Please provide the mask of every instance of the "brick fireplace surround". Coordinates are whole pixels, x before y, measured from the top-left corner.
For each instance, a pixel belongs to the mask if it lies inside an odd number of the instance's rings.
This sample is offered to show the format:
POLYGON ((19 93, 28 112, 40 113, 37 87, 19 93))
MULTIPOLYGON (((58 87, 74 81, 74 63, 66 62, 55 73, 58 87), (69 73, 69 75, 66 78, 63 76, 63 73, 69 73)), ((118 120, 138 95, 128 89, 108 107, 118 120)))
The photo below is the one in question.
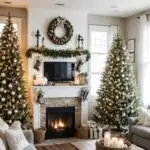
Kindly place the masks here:
POLYGON ((50 98, 48 99, 44 99, 44 104, 41 104, 40 108, 41 112, 40 114, 41 122, 40 120, 41 127, 44 127, 45 129, 46 125, 46 108, 49 107, 69 107, 74 106, 75 108, 75 128, 79 127, 81 124, 81 104, 80 100, 79 100, 76 98, 50 98))
POLYGON ((75 107, 75 128, 77 128, 82 124, 86 123, 88 119, 88 101, 81 102, 78 98, 81 88, 86 87, 84 86, 35 86, 34 89, 34 95, 40 88, 43 92, 44 90, 44 96, 42 100, 43 102, 43 104, 41 104, 34 102, 34 129, 44 127, 45 129, 46 125, 46 108, 49 107, 75 107))

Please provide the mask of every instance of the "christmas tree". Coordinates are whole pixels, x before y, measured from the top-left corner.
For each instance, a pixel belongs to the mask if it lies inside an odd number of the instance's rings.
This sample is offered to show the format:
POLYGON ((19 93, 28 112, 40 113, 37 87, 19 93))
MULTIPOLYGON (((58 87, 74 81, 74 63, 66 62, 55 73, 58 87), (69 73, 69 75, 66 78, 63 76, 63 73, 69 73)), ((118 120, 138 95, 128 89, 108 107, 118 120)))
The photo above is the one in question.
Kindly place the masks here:
POLYGON ((18 42, 18 38, 15 30, 11 20, 10 15, 9 16, 7 22, 2 32, 2 34, 0 38, 0 85, 0 117, 4 120, 9 124, 10 124, 15 120, 20 120, 23 126, 27 126, 31 125, 31 117, 28 105, 28 101, 26 95, 25 85, 23 79, 23 74, 22 65, 19 48, 18 42))
POLYGON ((101 81, 101 85, 97 92, 98 96, 97 100, 97 104, 95 108, 94 116, 94 120, 104 125, 112 126, 118 128, 119 130, 121 126, 125 126, 128 122, 127 121, 128 117, 134 116, 137 115, 138 107, 139 103, 138 102, 136 83, 135 77, 132 70, 132 64, 131 64, 128 52, 125 48, 125 46, 123 40, 120 36, 121 35, 117 34, 114 39, 110 50, 107 58, 105 70, 101 81))

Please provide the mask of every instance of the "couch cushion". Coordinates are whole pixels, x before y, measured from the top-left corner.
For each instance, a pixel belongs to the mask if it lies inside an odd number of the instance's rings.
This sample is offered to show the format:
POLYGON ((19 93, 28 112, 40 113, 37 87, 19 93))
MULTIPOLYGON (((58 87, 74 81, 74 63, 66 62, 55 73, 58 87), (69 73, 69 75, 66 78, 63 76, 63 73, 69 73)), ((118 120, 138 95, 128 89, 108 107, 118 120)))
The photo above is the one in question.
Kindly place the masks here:
POLYGON ((8 146, 5 135, 5 131, 9 129, 9 127, 7 123, 3 121, 1 117, 0 118, 0 137, 2 140, 7 150, 8 148, 8 146))
POLYGON ((9 129, 9 125, 5 122, 3 121, 1 117, 0 118, 0 130, 4 132, 5 132, 5 130, 9 129))
POLYGON ((26 148, 22 149, 24 150, 37 150, 33 144, 28 145, 26 148))
POLYGON ((134 125, 132 126, 131 127, 131 132, 141 137, 148 139, 150 139, 150 127, 147 127, 138 125, 134 125))
POLYGON ((6 148, 1 138, 0 139, 0 150, 6 150, 6 148))
POLYGON ((20 125, 22 124, 18 121, 15 121, 8 130, 6 130, 5 134, 8 145, 9 145, 9 149, 12 150, 21 150, 28 146, 29 144, 24 135, 20 125))

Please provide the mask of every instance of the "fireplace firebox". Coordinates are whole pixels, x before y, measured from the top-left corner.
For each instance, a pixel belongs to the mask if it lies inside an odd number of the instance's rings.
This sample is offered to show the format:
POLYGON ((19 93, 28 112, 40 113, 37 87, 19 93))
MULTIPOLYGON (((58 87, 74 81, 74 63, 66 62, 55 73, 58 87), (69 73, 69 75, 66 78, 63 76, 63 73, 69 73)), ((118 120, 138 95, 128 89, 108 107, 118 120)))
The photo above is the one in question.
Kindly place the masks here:
POLYGON ((75 136, 75 107, 50 107, 46 108, 46 129, 47 127, 46 134, 46 139, 59 138, 71 137, 75 136))

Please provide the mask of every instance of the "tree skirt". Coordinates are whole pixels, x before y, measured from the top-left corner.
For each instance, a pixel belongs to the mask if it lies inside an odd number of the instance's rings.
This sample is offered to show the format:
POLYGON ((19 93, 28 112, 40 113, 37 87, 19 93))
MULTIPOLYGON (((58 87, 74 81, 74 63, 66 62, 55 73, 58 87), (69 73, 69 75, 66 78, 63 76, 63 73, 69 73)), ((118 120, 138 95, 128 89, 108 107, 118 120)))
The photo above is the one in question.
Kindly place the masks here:
POLYGON ((38 149, 36 150, 80 150, 72 144, 70 143, 62 143, 64 144, 60 144, 48 145, 39 146, 35 147, 38 149))

